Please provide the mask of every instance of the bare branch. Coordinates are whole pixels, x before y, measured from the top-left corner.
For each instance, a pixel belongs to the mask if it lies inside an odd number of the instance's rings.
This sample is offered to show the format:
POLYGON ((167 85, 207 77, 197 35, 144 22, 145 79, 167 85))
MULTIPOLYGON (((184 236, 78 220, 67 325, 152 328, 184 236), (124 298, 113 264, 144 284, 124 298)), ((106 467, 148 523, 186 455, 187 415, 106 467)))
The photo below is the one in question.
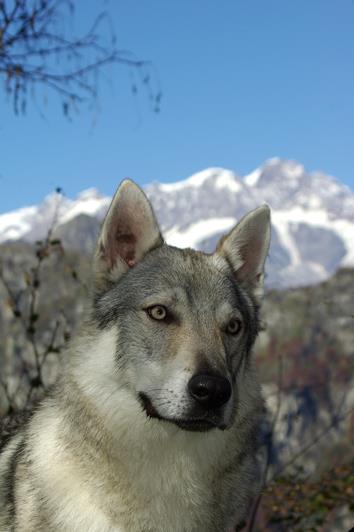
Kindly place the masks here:
POLYGON ((15 0, 1 0, 0 5, 0 76, 4 79, 6 91, 9 95, 16 113, 20 112, 20 104, 23 111, 26 107, 28 88, 49 89, 60 97, 64 113, 68 115, 76 103, 91 102, 97 98, 97 86, 99 74, 109 65, 118 64, 139 73, 140 82, 146 89, 155 110, 159 110, 162 91, 153 89, 153 84, 158 86, 157 78, 151 64, 135 57, 132 53, 116 48, 116 40, 108 14, 104 11, 96 17, 87 33, 79 37, 67 35, 61 24, 68 14, 72 15, 75 3, 71 0, 15 0))

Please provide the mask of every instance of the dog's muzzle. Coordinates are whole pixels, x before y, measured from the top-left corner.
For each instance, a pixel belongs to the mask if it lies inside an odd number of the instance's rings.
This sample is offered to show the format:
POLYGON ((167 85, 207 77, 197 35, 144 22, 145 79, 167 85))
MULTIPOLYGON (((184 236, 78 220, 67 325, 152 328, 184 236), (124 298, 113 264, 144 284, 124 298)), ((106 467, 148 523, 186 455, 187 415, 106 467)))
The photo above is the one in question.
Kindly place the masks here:
POLYGON ((139 392, 139 399, 148 417, 171 422, 185 430, 203 432, 215 428, 223 430, 228 428, 223 419, 223 406, 230 400, 232 393, 232 389, 231 384, 228 379, 217 375, 203 374, 197 374, 190 379, 187 385, 187 391, 191 399, 191 404, 183 417, 166 417, 160 414, 153 404, 152 400, 143 392, 139 392))

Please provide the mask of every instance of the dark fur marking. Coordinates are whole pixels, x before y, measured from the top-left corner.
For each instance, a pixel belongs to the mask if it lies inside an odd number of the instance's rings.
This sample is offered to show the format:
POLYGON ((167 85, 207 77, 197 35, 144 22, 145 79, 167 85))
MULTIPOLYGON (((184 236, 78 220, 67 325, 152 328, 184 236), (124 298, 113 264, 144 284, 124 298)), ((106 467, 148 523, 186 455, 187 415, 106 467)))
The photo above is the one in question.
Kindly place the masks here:
POLYGON ((15 531, 16 513, 16 502, 15 498, 16 478, 16 471, 20 456, 22 455, 25 449, 25 438, 23 437, 12 454, 5 479, 4 486, 7 490, 4 494, 4 498, 6 505, 8 509, 8 513, 9 523, 13 523, 10 531, 15 531))
MULTIPOLYGON (((136 244, 137 240, 136 236, 130 233, 125 233, 121 232, 116 234, 115 239, 115 246, 112 246, 112 249, 114 249, 114 254, 119 254, 127 263, 134 262, 135 256, 136 244), (113 248, 116 247, 116 249, 113 248)), ((114 256, 113 258, 113 265, 114 263, 114 256)))
POLYGON ((33 413, 33 409, 30 409, 10 414, 1 419, 0 420, 0 453, 11 439, 24 425, 28 423, 33 413))
POLYGON ((102 251, 102 243, 100 249, 100 250, 103 257, 108 263, 111 268, 113 268, 119 255, 121 257, 127 262, 134 259, 135 255, 135 251, 137 239, 135 235, 131 233, 128 227, 126 231, 122 230, 112 234, 113 235, 109 235, 107 244, 106 248, 103 248, 103 254, 102 251))

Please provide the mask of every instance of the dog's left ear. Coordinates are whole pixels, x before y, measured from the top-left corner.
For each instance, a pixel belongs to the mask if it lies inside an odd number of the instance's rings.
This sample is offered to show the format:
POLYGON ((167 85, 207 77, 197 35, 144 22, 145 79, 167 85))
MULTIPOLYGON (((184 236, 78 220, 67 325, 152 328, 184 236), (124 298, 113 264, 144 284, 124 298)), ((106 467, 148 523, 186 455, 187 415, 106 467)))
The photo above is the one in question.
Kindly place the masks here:
POLYGON ((132 181, 127 179, 123 181, 115 193, 102 227, 95 254, 95 267, 96 287, 97 291, 104 290, 110 283, 118 281, 121 275, 140 261, 148 252, 162 244, 163 240, 151 205, 144 192, 132 181))
POLYGON ((264 266, 269 249, 270 241, 270 209, 266 204, 246 214, 231 232, 220 240, 216 249, 216 253, 224 257, 231 266, 234 272, 236 279, 242 284, 246 285, 253 293, 257 301, 260 301, 263 294, 263 288, 264 266))

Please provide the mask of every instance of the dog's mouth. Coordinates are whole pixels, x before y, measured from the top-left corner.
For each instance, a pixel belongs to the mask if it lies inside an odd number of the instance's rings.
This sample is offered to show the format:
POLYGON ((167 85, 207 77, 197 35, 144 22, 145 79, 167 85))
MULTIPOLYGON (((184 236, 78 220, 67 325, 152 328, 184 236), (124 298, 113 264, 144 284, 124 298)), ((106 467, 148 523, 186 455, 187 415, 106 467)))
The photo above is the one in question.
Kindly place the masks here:
POLYGON ((218 421, 213 421, 209 419, 205 418, 194 418, 192 417, 187 419, 167 418, 160 415, 152 403, 152 402, 148 396, 142 392, 139 392, 139 398, 141 403, 147 416, 147 417, 156 419, 168 422, 173 423, 182 429, 190 431, 204 432, 210 430, 214 428, 218 428, 225 431, 226 425, 218 421))
POLYGON ((139 393, 139 398, 142 405, 145 411, 147 416, 151 418, 162 419, 163 419, 157 411, 153 405, 151 401, 147 395, 142 392, 139 393))

